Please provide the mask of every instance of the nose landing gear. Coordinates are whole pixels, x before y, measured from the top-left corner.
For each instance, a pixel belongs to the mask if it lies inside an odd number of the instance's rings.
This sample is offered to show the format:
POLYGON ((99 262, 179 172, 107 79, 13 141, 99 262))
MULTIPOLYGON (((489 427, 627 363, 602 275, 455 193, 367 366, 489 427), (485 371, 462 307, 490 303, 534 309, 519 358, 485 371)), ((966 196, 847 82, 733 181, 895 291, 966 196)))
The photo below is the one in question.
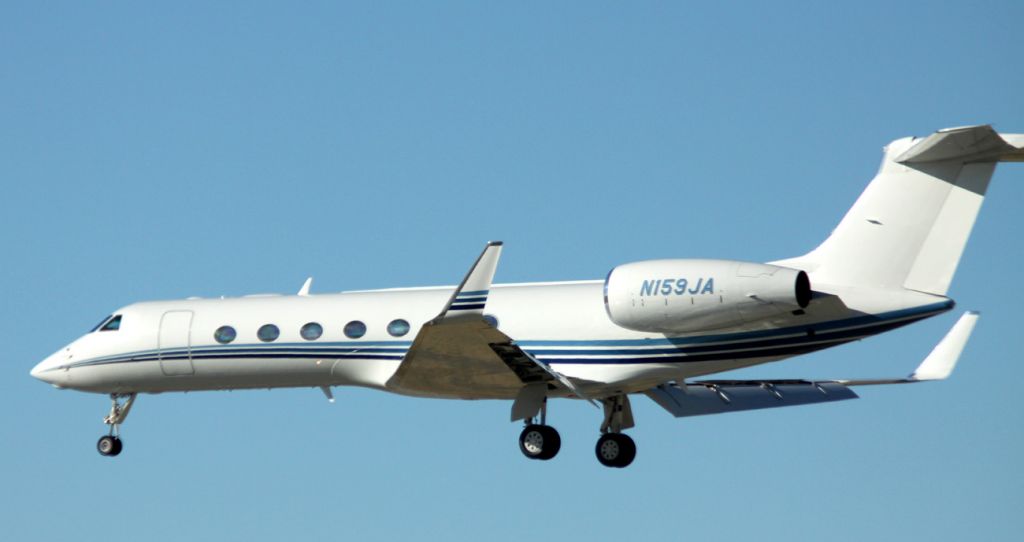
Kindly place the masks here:
POLYGON ((123 449, 123 445, 119 435, 119 427, 124 421, 131 409, 136 397, 136 393, 131 393, 127 394, 110 394, 112 404, 110 412, 104 419, 104 423, 110 426, 109 434, 101 437, 97 443, 97 450, 101 455, 111 457, 119 455, 123 449), (126 399, 122 405, 121 401, 122 397, 126 399))
POLYGON ((97 443, 97 449, 102 456, 117 456, 122 450, 123 444, 118 436, 106 435, 100 438, 97 443))

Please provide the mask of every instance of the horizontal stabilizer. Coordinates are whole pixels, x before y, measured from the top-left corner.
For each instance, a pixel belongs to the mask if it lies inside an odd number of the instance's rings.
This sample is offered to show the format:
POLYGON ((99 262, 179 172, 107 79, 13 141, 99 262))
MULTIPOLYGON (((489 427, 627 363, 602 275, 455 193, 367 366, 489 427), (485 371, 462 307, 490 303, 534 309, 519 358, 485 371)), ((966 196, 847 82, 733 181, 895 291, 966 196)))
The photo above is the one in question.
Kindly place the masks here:
POLYGON ((816 382, 797 380, 759 381, 706 381, 684 384, 665 384, 643 392, 675 417, 682 417, 830 402, 857 398, 856 394, 844 385, 834 382, 816 382))
POLYGON ((1014 134, 998 134, 990 125, 981 125, 940 130, 920 140, 894 160, 904 164, 911 164, 952 160, 969 162, 1024 161, 1024 135, 1014 134))

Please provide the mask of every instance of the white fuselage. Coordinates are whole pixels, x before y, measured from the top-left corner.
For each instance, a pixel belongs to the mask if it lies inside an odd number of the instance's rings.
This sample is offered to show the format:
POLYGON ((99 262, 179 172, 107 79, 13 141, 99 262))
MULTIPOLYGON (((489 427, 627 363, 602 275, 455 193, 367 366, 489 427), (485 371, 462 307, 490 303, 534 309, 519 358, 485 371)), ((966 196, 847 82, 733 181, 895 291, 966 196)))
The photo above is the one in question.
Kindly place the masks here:
MULTIPOLYGON (((122 317, 118 330, 89 332, 40 363, 31 373, 55 386, 104 393, 118 393, 352 385, 388 390, 388 383, 422 325, 439 315, 455 288, 441 287, 311 295, 269 296, 134 303, 115 312, 122 317), (304 340, 299 330, 309 322, 319 323, 324 332, 314 340, 304 340), (222 326, 231 326, 238 335, 226 345, 215 341, 214 332, 222 326), (270 343, 257 338, 258 328, 273 323, 281 334, 270 343), (411 325, 406 335, 391 336, 387 324, 401 318, 411 325), (345 335, 345 325, 353 321, 365 323, 365 334, 357 339, 345 335)), ((738 327, 708 329, 680 335, 635 332, 618 326, 609 319, 604 303, 602 281, 493 285, 485 313, 497 319, 499 329, 528 352, 595 393, 638 392, 664 382, 768 362, 856 340, 947 311, 954 305, 948 298, 901 290, 872 290, 815 285, 815 296, 807 309, 738 327)))

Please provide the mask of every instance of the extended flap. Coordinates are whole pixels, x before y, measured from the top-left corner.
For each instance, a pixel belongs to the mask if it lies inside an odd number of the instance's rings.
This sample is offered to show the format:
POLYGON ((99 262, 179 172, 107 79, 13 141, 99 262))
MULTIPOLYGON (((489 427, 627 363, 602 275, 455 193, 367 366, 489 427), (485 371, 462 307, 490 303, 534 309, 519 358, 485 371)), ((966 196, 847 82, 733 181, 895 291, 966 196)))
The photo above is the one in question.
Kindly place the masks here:
POLYGON ((708 381, 685 384, 665 384, 646 391, 647 395, 675 417, 683 417, 828 402, 858 398, 856 394, 844 385, 834 382, 814 382, 798 380, 788 381, 708 381))

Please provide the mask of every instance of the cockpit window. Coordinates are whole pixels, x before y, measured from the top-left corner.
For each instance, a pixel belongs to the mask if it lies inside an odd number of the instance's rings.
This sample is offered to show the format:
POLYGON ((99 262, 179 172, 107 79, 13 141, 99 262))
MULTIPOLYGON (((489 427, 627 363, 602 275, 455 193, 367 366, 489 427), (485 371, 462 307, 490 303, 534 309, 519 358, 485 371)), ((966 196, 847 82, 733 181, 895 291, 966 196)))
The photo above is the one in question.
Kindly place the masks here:
POLYGON ((122 315, 116 315, 110 319, 100 327, 100 332, 107 331, 117 331, 121 325, 122 315))
POLYGON ((90 330, 90 333, 95 332, 101 328, 112 316, 113 315, 109 315, 105 317, 97 324, 90 330))

